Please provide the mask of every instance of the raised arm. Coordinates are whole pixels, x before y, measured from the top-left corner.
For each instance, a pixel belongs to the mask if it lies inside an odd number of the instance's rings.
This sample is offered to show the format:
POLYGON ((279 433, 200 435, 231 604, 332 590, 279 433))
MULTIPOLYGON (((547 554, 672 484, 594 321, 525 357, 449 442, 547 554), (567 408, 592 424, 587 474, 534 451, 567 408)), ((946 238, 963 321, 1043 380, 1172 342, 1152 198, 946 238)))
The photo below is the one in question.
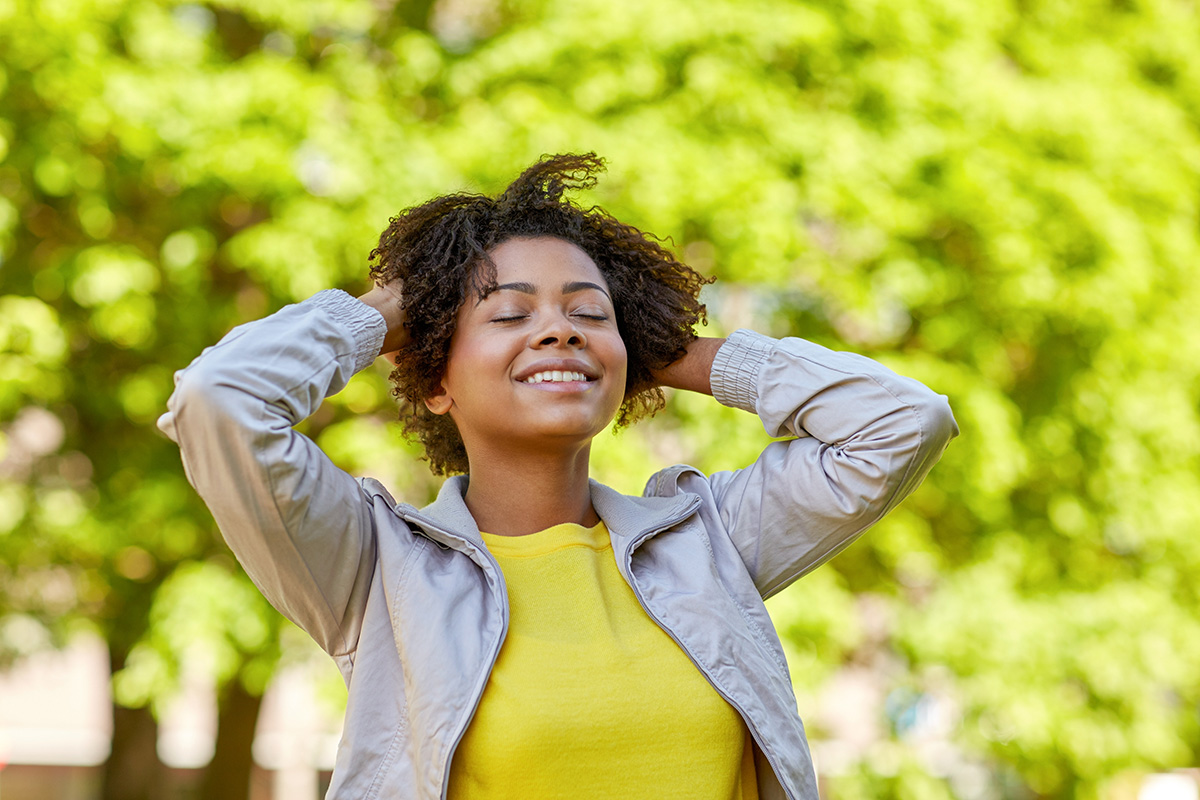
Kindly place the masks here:
POLYGON ((377 285, 357 299, 376 310, 383 318, 386 329, 379 355, 390 355, 407 344, 410 338, 405 322, 405 316, 402 304, 402 289, 399 283, 393 282, 382 285, 377 285))
MULTIPOLYGON (((717 401, 758 414, 769 435, 797 437, 770 444, 750 467, 705 477, 693 471, 667 471, 654 480, 674 480, 682 490, 696 492, 711 501, 762 595, 768 597, 839 552, 917 487, 958 431, 946 398, 866 357, 833 351, 799 338, 776 340, 740 329, 718 348, 709 361, 709 385, 717 401)), ((690 388, 705 390, 694 376, 716 340, 702 340, 675 366, 679 375, 692 375, 690 388)), ((659 494, 670 489, 652 484, 649 490, 659 494)))
POLYGON ((386 330, 382 316, 343 292, 327 291, 261 320, 238 327, 175 375, 176 388, 158 425, 180 448, 188 479, 207 503, 227 542, 256 585, 276 608, 304 629, 333 656, 353 651, 375 562, 375 530, 369 500, 353 477, 335 467, 316 445, 291 427, 314 412, 324 399, 342 389, 354 373, 371 363, 383 347, 386 330))
POLYGON ((697 392, 712 395, 711 374, 712 366, 719 350, 727 340, 723 338, 698 337, 688 346, 685 356, 654 374, 661 385, 666 387, 697 392))

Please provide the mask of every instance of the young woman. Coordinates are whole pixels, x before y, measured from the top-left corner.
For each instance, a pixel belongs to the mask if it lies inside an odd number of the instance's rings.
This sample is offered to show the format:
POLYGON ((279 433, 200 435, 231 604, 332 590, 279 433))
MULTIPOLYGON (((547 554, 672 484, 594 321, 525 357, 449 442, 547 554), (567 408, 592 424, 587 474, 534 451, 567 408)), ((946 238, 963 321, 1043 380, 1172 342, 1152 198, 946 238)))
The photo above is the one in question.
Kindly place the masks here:
POLYGON ((725 340, 695 337, 701 277, 640 231, 563 198, 566 189, 593 184, 600 161, 591 155, 550 157, 529 168, 501 196, 452 195, 409 209, 391 221, 372 257, 375 288, 358 299, 331 290, 234 330, 180 373, 161 428, 180 445, 189 479, 209 505, 231 548, 265 596, 336 659, 350 690, 345 724, 329 798, 784 798, 816 800, 816 781, 782 649, 762 601, 838 552, 915 488, 957 431, 945 399, 865 358, 794 339, 774 340, 743 329, 725 340), (652 475, 642 497, 628 497, 588 479, 590 441, 615 419, 622 425, 661 407, 663 386, 700 392, 759 416, 770 435, 795 437, 770 444, 752 465, 708 476, 684 465, 652 475), (457 473, 426 509, 396 502, 376 480, 353 480, 292 427, 382 353, 390 358, 404 428, 422 442, 434 472, 457 473))

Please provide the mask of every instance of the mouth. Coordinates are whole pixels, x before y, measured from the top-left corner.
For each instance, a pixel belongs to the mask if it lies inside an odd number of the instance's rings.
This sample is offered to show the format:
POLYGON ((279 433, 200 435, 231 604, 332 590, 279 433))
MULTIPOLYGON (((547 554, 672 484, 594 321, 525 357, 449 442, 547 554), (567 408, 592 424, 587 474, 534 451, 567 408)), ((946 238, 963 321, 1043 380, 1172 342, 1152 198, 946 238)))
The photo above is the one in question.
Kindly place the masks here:
POLYGON ((577 371, 543 370, 524 377, 520 382, 526 384, 557 383, 582 383, 593 382, 596 378, 585 373, 577 371))

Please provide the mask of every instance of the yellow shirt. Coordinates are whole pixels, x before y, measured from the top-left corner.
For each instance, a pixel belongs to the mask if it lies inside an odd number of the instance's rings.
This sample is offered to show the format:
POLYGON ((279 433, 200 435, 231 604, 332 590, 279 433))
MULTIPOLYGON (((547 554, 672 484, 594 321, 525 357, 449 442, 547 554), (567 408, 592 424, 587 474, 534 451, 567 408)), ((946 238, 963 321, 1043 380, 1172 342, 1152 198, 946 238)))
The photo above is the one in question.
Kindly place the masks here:
POLYGON ((602 523, 591 529, 567 523, 528 536, 510 537, 483 534, 484 541, 499 563, 506 579, 510 609, 508 634, 472 722, 452 759, 449 789, 450 800, 527 800, 544 798, 734 800, 758 800, 750 735, 740 715, 717 693, 677 644, 648 617, 617 569, 607 529, 602 523))

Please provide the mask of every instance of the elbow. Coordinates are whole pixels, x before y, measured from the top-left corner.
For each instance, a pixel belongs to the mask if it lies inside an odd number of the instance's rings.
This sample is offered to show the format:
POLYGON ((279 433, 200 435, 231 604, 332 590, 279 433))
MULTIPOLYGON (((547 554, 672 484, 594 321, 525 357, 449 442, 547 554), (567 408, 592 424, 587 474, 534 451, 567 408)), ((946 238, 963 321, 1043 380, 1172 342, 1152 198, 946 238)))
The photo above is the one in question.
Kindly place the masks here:
POLYGON ((946 397, 929 392, 923 398, 909 406, 913 416, 908 417, 915 424, 898 433, 892 455, 898 457, 894 462, 886 458, 876 463, 878 471, 875 477, 877 485, 885 489, 882 495, 867 494, 869 510, 860 516, 874 522, 885 514, 918 486, 941 457, 948 443, 959 434, 959 430, 946 397))
POLYGON ((923 406, 923 416, 926 421, 925 428, 931 449, 939 453, 946 447, 951 440, 959 435, 959 428, 953 414, 947 397, 943 395, 932 394, 923 406))
POLYGON ((169 412, 177 421, 182 417, 193 418, 207 418, 219 411, 223 405, 217 385, 205 375, 203 370, 192 367, 176 374, 174 390, 167 403, 169 412))
POLYGON ((959 430, 946 397, 930 392, 912 407, 916 417, 916 425, 912 431, 915 435, 912 439, 911 464, 915 469, 916 483, 920 481, 932 466, 939 460, 950 441, 959 434, 959 430))
POLYGON ((245 404, 245 394, 226 384, 199 364, 177 373, 175 380, 175 388, 167 403, 168 411, 160 419, 158 425, 167 435, 178 443, 188 430, 223 428, 229 420, 242 414, 242 408, 245 404))

